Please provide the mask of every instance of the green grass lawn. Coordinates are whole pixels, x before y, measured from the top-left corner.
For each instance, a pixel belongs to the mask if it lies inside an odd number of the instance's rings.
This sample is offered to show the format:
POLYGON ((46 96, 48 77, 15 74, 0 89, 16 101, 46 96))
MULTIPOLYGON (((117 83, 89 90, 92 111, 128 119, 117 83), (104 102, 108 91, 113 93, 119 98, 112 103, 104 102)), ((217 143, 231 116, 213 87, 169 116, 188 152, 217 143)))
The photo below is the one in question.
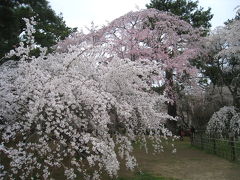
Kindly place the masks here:
POLYGON ((146 173, 141 173, 143 174, 136 175, 133 177, 125 177, 127 178, 121 177, 116 180, 178 180, 173 178, 160 177, 154 176, 150 174, 146 173))
POLYGON ((184 141, 176 141, 175 144, 177 148, 177 153, 172 154, 171 149, 171 142, 167 148, 166 146, 165 152, 155 155, 151 153, 146 154, 143 149, 139 149, 137 145, 134 148, 134 154, 138 161, 139 166, 136 172, 131 172, 124 169, 124 168, 120 170, 118 180, 190 180, 194 179, 199 180, 207 179, 216 180, 239 180, 240 174, 240 165, 236 164, 212 154, 207 153, 201 150, 195 148, 191 146, 189 138, 185 136, 184 141), (142 174, 136 173, 138 172, 145 172, 142 174))

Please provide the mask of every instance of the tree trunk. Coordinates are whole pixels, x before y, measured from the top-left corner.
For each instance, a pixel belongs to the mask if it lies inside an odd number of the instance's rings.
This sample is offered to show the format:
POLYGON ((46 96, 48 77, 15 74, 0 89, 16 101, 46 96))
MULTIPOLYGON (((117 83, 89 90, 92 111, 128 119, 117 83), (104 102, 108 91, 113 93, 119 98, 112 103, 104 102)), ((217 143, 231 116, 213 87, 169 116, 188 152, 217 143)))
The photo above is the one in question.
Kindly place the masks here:
MULTIPOLYGON (((174 117, 178 116, 177 115, 177 108, 175 96, 173 90, 173 70, 166 70, 166 76, 168 88, 168 93, 167 91, 168 96, 172 101, 167 104, 168 108, 168 114, 174 117)), ((170 131, 171 129, 172 133, 176 135, 177 133, 177 121, 169 120, 167 120, 166 126, 170 131)))

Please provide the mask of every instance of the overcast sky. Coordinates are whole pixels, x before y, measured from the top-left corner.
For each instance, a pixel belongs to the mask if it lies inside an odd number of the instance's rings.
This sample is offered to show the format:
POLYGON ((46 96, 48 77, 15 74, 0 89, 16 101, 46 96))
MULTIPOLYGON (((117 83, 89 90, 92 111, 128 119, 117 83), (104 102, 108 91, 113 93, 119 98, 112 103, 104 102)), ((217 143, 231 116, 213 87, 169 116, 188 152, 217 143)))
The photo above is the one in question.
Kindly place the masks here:
MULTIPOLYGON (((97 25, 101 25, 118 17, 125 14, 130 11, 134 11, 138 8, 143 9, 151 0, 48 0, 52 8, 57 14, 62 13, 67 25, 71 27, 76 27, 83 28, 87 25, 89 27, 92 21, 97 25)), ((232 19, 237 11, 233 9, 240 4, 240 0, 199 0, 199 5, 203 7, 206 11, 208 7, 212 8, 212 12, 214 16, 211 22, 213 28, 220 26, 228 19, 232 19)))

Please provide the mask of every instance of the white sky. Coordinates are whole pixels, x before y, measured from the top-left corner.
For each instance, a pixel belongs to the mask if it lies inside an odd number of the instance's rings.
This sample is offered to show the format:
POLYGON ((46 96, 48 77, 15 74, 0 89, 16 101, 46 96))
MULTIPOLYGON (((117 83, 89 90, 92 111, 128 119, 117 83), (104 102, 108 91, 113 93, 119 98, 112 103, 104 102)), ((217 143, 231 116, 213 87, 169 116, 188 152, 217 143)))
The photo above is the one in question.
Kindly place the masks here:
MULTIPOLYGON (((76 27, 83 28, 88 25, 88 28, 93 20, 95 25, 99 25, 100 26, 104 24, 108 21, 110 21, 125 14, 130 11, 134 11, 138 9, 136 8, 144 9, 146 4, 149 4, 150 0, 48 0, 53 10, 58 14, 63 12, 63 17, 67 25, 71 27, 76 27)), ((211 22, 213 28, 223 25, 226 20, 234 17, 236 12, 237 11, 233 9, 240 4, 240 0, 199 0, 199 5, 203 7, 205 11, 209 7, 213 8, 211 12, 215 15, 214 16, 211 22)))

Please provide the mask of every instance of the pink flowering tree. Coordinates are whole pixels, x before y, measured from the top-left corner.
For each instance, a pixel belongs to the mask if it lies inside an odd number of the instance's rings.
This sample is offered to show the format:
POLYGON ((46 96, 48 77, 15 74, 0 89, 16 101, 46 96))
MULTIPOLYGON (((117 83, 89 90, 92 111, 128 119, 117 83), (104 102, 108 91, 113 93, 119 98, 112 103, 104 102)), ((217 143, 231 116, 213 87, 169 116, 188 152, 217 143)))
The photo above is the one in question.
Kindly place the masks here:
POLYGON ((85 36, 78 32, 64 41, 59 43, 57 47, 58 51, 65 51, 73 45, 76 45, 84 41, 90 42, 93 44, 100 44, 104 46, 109 54, 113 52, 121 59, 127 58, 133 61, 144 59, 148 59, 156 62, 162 68, 158 71, 165 70, 173 71, 176 78, 186 73, 191 75, 196 73, 196 69, 190 64, 189 60, 193 59, 198 53, 198 47, 196 43, 199 39, 199 32, 186 22, 171 14, 166 12, 162 12, 155 9, 149 9, 145 10, 141 10, 136 12, 130 12, 125 15, 118 18, 109 23, 108 25, 98 30, 93 28, 89 31, 91 32, 85 36))
MULTIPOLYGON (((169 100, 163 96, 159 95, 151 89, 151 80, 155 77, 161 78, 161 63, 150 58, 142 56, 137 52, 136 56, 142 61, 133 61, 133 52, 129 53, 129 49, 123 52, 127 54, 121 57, 114 44, 113 34, 105 35, 104 42, 98 43, 98 36, 91 40, 92 36, 80 34, 72 36, 72 42, 77 42, 71 46, 63 43, 61 47, 66 45, 64 50, 59 47, 57 52, 46 55, 46 49, 42 48, 40 56, 36 57, 30 55, 31 50, 39 46, 35 44, 33 36, 34 30, 33 26, 34 20, 26 20, 27 26, 26 32, 28 40, 26 44, 22 43, 16 49, 11 51, 7 56, 18 56, 20 61, 16 62, 12 61, 3 64, 0 68, 0 133, 0 179, 14 179, 18 178, 25 179, 48 179, 63 176, 67 179, 100 179, 102 173, 106 173, 111 177, 117 177, 121 158, 128 169, 133 170, 137 163, 132 153, 133 149, 132 142, 139 141, 147 148, 146 133, 152 141, 156 152, 163 151, 162 139, 173 135, 163 126, 167 119, 172 119, 169 115, 165 114, 162 110, 157 108, 159 104, 163 104, 169 100), (111 51, 111 47, 116 50, 111 51)), ((145 49, 144 52, 150 55, 147 46, 148 42, 143 41, 144 45, 139 46, 145 49)))

